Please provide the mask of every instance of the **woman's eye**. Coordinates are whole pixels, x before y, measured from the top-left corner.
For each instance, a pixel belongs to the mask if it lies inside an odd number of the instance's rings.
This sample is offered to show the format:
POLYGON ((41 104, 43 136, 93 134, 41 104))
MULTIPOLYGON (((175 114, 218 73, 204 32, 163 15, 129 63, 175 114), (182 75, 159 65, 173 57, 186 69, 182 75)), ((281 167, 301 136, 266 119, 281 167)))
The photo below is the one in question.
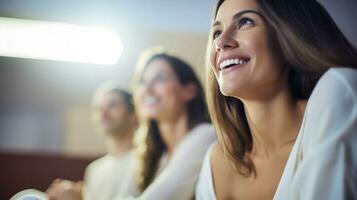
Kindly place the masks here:
POLYGON ((156 77, 156 80, 159 81, 163 81, 163 82, 167 80, 167 77, 163 75, 160 75, 156 77))
POLYGON ((240 26, 238 27, 239 29, 245 26, 255 25, 253 24, 255 24, 253 20, 248 18, 242 18, 241 20, 240 18, 238 25, 240 26))
POLYGON ((214 40, 220 36, 221 32, 222 31, 214 31, 212 35, 213 36, 213 40, 214 40))

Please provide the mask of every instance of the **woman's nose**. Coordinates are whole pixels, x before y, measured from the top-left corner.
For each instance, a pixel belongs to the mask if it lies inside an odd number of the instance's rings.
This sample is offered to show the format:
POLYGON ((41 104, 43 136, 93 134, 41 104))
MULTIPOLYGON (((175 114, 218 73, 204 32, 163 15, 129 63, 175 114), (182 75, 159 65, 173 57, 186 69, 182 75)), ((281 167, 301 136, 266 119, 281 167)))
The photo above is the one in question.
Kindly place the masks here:
POLYGON ((234 37, 232 33, 228 32, 223 32, 219 37, 215 39, 215 44, 217 52, 218 51, 220 51, 228 49, 232 49, 238 47, 239 45, 238 41, 234 37))
POLYGON ((156 84, 152 81, 148 81, 146 82, 141 84, 141 88, 143 92, 148 93, 152 92, 154 87, 154 84, 156 84))

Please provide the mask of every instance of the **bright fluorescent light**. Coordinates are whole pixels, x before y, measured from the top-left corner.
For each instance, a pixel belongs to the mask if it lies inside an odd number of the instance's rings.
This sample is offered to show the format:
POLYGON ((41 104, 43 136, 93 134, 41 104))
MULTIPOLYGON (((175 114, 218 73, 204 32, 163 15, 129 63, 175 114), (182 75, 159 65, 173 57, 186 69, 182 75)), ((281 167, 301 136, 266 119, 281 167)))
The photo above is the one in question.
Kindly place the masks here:
POLYGON ((0 55, 2 56, 28 58, 51 60, 56 60, 74 62, 100 64, 110 65, 116 63, 123 49, 122 43, 117 35, 109 31, 101 29, 89 27, 85 27, 71 24, 26 20, 0 17, 0 55))

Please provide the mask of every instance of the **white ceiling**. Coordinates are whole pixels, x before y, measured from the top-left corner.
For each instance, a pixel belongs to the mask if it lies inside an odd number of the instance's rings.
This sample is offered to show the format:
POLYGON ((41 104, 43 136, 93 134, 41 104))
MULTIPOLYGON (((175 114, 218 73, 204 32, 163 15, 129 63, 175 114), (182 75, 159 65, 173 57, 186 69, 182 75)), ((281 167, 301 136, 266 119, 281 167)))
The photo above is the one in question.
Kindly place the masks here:
MULTIPOLYGON (((142 0, 138 1, 128 0, 30 0, 0 0, 0 16, 24 18, 56 21, 107 27, 114 30, 120 30, 121 25, 133 25, 142 28, 148 28, 152 30, 197 33, 207 33, 209 26, 209 21, 212 9, 216 0, 142 0)), ((329 11, 347 35, 352 40, 354 44, 357 44, 357 38, 351 33, 356 33, 357 29, 355 19, 357 19, 357 0, 319 0, 329 11), (354 22, 354 26, 350 25, 354 22)))
POLYGON ((0 0, 0 16, 47 20, 108 27, 112 29, 118 29, 121 24, 134 25, 140 27, 149 28, 159 30, 170 31, 204 33, 208 31, 210 14, 215 0, 182 0, 178 1, 162 0, 143 0, 139 1, 127 0, 105 0, 101 1, 79 0, 63 0, 59 1, 51 0, 0 0))

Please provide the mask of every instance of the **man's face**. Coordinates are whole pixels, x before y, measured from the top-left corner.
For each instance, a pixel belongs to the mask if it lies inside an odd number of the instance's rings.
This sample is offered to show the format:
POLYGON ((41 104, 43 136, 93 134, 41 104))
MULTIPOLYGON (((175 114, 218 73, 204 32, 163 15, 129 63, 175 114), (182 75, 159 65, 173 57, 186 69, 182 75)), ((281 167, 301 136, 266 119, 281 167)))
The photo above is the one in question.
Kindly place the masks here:
POLYGON ((126 125, 129 126, 129 120, 131 113, 128 109, 127 105, 121 95, 117 93, 113 92, 108 92, 102 94, 98 99, 94 105, 94 118, 96 123, 101 130, 106 134, 112 135, 127 129, 126 125))

